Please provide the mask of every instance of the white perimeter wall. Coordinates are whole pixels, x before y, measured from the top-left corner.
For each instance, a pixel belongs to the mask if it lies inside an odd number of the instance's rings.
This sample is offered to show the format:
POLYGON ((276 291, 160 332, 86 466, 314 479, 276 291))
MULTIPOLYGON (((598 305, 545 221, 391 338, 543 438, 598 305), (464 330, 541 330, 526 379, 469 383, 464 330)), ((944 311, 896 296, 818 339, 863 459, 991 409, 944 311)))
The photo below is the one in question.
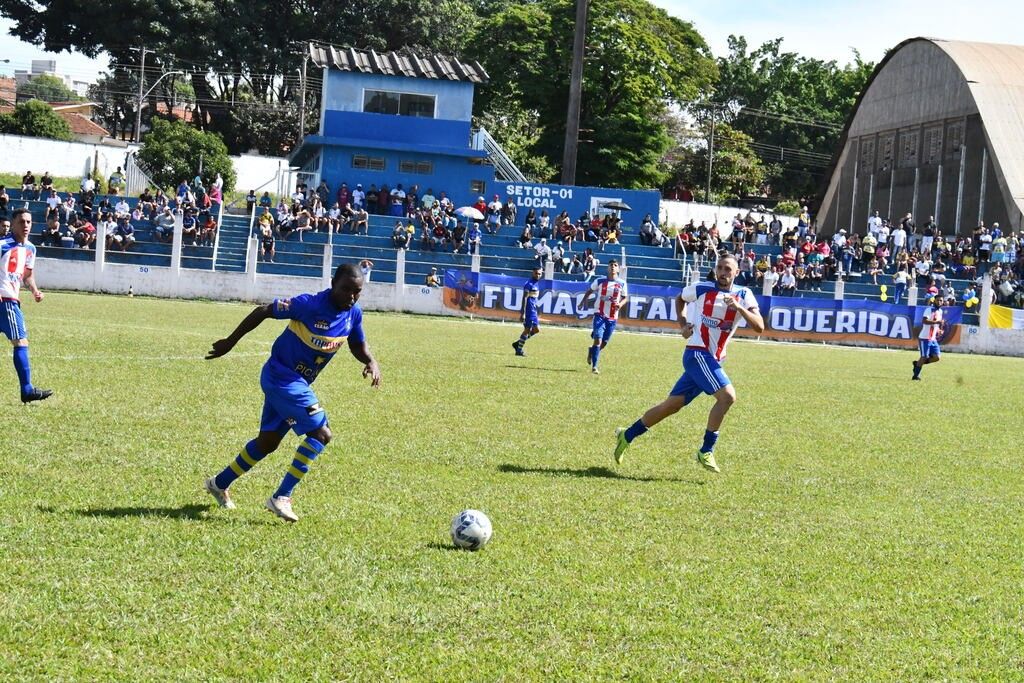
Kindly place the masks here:
MULTIPOLYGON (((703 204, 695 202, 685 202, 661 199, 661 227, 672 225, 682 227, 692 219, 698 227, 703 220, 710 229, 713 223, 718 223, 720 236, 724 225, 730 225, 737 213, 745 217, 749 209, 738 209, 733 207, 703 204)), ((784 216, 778 216, 784 228, 795 226, 797 222, 796 217, 784 216)), ((771 213, 764 214, 768 223, 771 219, 771 213)))
MULTIPOLYGON (((95 161, 102 177, 107 177, 118 167, 124 167, 126 154, 139 148, 137 144, 93 144, 77 142, 65 142, 40 138, 11 135, 0 135, 0 172, 16 173, 20 176, 30 169, 38 177, 48 171, 55 176, 66 177, 83 177, 95 161)), ((287 159, 254 155, 242 155, 231 158, 238 178, 235 189, 243 191, 260 188, 278 194, 277 175, 280 169, 286 177, 281 186, 286 189, 292 185, 287 159)))
MULTIPOLYGON (((39 287, 127 295, 130 286, 134 294, 160 297, 199 298, 218 300, 236 300, 266 303, 274 298, 323 289, 329 287, 329 277, 315 278, 219 272, 182 269, 178 274, 171 267, 135 266, 106 263, 101 273, 94 262, 38 258, 36 269, 39 287)), ((359 304, 366 310, 407 312, 420 314, 462 316, 467 315, 445 307, 442 289, 407 284, 400 287, 389 283, 375 283, 371 281, 365 285, 359 304)), ((1024 331, 984 328, 964 325, 961 332, 961 344, 947 346, 944 350, 993 355, 1024 356, 1024 331)), ((651 332, 666 332, 660 328, 651 332)))

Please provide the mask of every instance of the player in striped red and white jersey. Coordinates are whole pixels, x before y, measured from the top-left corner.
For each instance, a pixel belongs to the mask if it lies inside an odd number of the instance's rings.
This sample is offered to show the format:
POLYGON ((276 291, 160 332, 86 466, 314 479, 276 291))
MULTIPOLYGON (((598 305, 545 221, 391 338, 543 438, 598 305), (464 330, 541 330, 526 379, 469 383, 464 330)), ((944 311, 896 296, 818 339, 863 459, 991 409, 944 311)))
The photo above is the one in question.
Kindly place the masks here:
POLYGON ((44 296, 35 283, 33 273, 35 262, 36 248, 28 239, 31 232, 32 220, 30 210, 22 208, 13 211, 11 235, 0 239, 0 331, 11 341, 13 348, 13 358, 21 389, 21 399, 23 403, 45 399, 53 393, 49 390, 37 389, 32 385, 28 349, 27 331, 20 305, 20 290, 23 282, 38 303, 44 296))
POLYGON ((735 286, 734 281, 739 269, 737 260, 730 255, 719 259, 715 266, 715 282, 704 282, 684 288, 677 300, 678 319, 683 336, 689 340, 683 355, 683 373, 665 400, 650 409, 628 429, 618 429, 614 455, 617 463, 621 463, 625 451, 633 440, 662 420, 678 411, 702 393, 713 395, 716 401, 709 414, 703 443, 696 456, 698 463, 712 471, 720 471, 712 454, 723 419, 736 399, 736 393, 721 364, 726 352, 726 347, 741 320, 757 333, 764 332, 764 322, 755 297, 749 289, 735 286), (693 323, 687 317, 687 307, 692 311, 693 323))
POLYGON ((607 277, 596 279, 591 285, 582 302, 581 308, 586 310, 590 296, 595 298, 596 307, 593 318, 592 344, 588 349, 587 362, 591 365, 593 374, 599 374, 598 363, 601 351, 607 346, 615 329, 620 310, 628 298, 627 283, 619 278, 619 263, 613 259, 607 265, 607 277))
POLYGON ((920 358, 913 362, 913 371, 912 380, 920 381, 920 374, 924 365, 940 362, 941 355, 939 343, 943 322, 942 296, 936 294, 928 300, 929 304, 922 316, 922 328, 918 336, 920 358))

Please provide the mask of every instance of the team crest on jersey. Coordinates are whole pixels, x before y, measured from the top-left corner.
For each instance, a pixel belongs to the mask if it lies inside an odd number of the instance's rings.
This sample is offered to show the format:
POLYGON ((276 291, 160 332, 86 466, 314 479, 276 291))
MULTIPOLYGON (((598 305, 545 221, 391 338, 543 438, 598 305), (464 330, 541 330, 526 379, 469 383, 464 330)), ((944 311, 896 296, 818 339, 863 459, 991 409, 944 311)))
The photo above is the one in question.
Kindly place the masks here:
POLYGON ((322 330, 328 330, 330 327, 330 322, 322 320, 317 320, 314 324, 314 328, 322 330))

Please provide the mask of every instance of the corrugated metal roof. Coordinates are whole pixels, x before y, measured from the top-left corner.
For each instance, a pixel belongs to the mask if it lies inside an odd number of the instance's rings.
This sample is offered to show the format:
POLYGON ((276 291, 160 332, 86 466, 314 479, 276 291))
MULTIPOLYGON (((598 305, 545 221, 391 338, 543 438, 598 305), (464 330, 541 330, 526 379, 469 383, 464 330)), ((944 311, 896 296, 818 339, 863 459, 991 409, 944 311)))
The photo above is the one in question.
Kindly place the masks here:
POLYGON ((390 75, 439 80, 466 81, 482 85, 489 81, 489 76, 479 62, 466 63, 453 58, 441 55, 432 55, 422 56, 408 51, 380 53, 371 50, 359 50, 352 48, 341 48, 310 43, 309 48, 310 58, 317 67, 325 67, 344 71, 390 75))

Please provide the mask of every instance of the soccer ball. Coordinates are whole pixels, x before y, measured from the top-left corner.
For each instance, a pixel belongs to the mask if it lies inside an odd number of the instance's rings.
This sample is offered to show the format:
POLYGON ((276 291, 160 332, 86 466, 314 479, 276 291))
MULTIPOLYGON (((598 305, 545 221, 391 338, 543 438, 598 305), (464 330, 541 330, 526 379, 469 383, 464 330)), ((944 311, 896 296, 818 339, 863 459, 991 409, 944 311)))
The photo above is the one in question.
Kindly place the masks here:
POLYGON ((483 548, 488 542, 492 535, 492 526, 490 520, 482 511, 467 509, 456 515, 451 524, 451 537, 454 544, 460 548, 473 551, 483 548))

